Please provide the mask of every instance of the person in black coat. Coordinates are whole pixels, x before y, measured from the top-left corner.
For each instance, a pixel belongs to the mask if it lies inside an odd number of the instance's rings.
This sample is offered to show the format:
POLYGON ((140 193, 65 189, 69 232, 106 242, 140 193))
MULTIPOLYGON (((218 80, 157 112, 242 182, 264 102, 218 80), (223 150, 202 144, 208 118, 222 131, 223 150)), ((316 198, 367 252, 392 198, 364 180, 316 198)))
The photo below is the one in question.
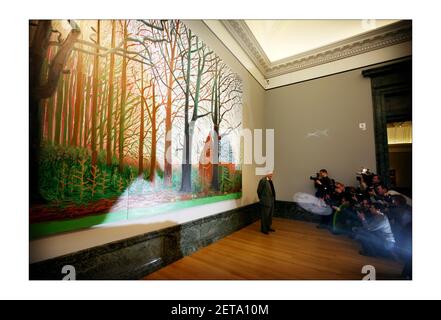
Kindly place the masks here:
POLYGON ((328 195, 332 194, 333 190, 333 180, 329 178, 328 173, 326 169, 321 169, 319 172, 318 176, 314 181, 314 185, 317 190, 315 195, 319 198, 323 198, 327 196, 328 195))
POLYGON ((260 201, 261 209, 261 232, 267 235, 270 231, 274 232, 275 230, 271 228, 273 215, 275 206, 275 190, 272 178, 273 173, 269 172, 268 174, 259 181, 257 192, 260 201))

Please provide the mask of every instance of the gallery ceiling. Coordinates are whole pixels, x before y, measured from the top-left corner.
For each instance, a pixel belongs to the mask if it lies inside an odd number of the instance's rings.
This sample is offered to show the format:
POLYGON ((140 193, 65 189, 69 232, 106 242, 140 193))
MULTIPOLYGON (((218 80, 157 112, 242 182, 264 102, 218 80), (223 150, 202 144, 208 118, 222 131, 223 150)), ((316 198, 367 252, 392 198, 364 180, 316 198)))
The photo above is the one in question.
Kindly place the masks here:
POLYGON ((260 46, 268 58, 271 63, 280 60, 331 44, 390 24, 399 20, 245 20, 246 25, 250 30, 260 46))
POLYGON ((369 19, 365 20, 216 20, 203 20, 212 31, 248 70, 263 87, 267 89, 365 66, 410 56, 412 49, 412 20, 388 20, 369 19))

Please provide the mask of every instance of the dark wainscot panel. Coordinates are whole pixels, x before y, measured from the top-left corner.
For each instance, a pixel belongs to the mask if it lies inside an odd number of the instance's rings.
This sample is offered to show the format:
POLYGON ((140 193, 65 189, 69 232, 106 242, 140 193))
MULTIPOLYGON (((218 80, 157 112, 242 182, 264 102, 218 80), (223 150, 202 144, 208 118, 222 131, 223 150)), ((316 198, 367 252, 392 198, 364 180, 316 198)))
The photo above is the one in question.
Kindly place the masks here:
POLYGON ((275 205, 275 209, 274 216, 276 217, 295 220, 299 220, 307 222, 318 223, 320 222, 320 216, 312 214, 305 210, 299 206, 295 202, 281 201, 277 200, 275 205))

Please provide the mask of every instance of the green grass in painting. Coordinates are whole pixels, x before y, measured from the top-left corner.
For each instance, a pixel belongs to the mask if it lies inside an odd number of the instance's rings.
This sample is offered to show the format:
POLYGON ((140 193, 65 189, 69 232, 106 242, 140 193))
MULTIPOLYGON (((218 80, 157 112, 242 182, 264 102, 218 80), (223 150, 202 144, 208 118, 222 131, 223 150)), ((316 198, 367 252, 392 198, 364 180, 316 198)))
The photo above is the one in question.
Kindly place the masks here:
POLYGON ((242 193, 240 192, 223 195, 173 202, 146 208, 135 208, 128 211, 122 211, 84 217, 70 220, 54 221, 31 224, 30 227, 30 240, 62 232, 74 231, 75 230, 87 228, 92 226, 124 220, 128 220, 140 218, 168 212, 216 202, 241 198, 242 193))

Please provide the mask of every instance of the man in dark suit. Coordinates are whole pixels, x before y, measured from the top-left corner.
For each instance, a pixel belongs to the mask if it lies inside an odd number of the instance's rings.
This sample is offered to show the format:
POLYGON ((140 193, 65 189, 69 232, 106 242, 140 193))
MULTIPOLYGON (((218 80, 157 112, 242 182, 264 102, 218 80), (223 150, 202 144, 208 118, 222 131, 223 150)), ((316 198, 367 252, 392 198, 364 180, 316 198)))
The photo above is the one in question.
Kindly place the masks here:
POLYGON ((267 235, 269 231, 274 232, 275 230, 271 228, 272 222, 272 217, 274 212, 275 202, 275 191, 272 179, 273 172, 269 172, 268 174, 259 181, 257 192, 260 201, 261 207, 261 232, 267 235))

